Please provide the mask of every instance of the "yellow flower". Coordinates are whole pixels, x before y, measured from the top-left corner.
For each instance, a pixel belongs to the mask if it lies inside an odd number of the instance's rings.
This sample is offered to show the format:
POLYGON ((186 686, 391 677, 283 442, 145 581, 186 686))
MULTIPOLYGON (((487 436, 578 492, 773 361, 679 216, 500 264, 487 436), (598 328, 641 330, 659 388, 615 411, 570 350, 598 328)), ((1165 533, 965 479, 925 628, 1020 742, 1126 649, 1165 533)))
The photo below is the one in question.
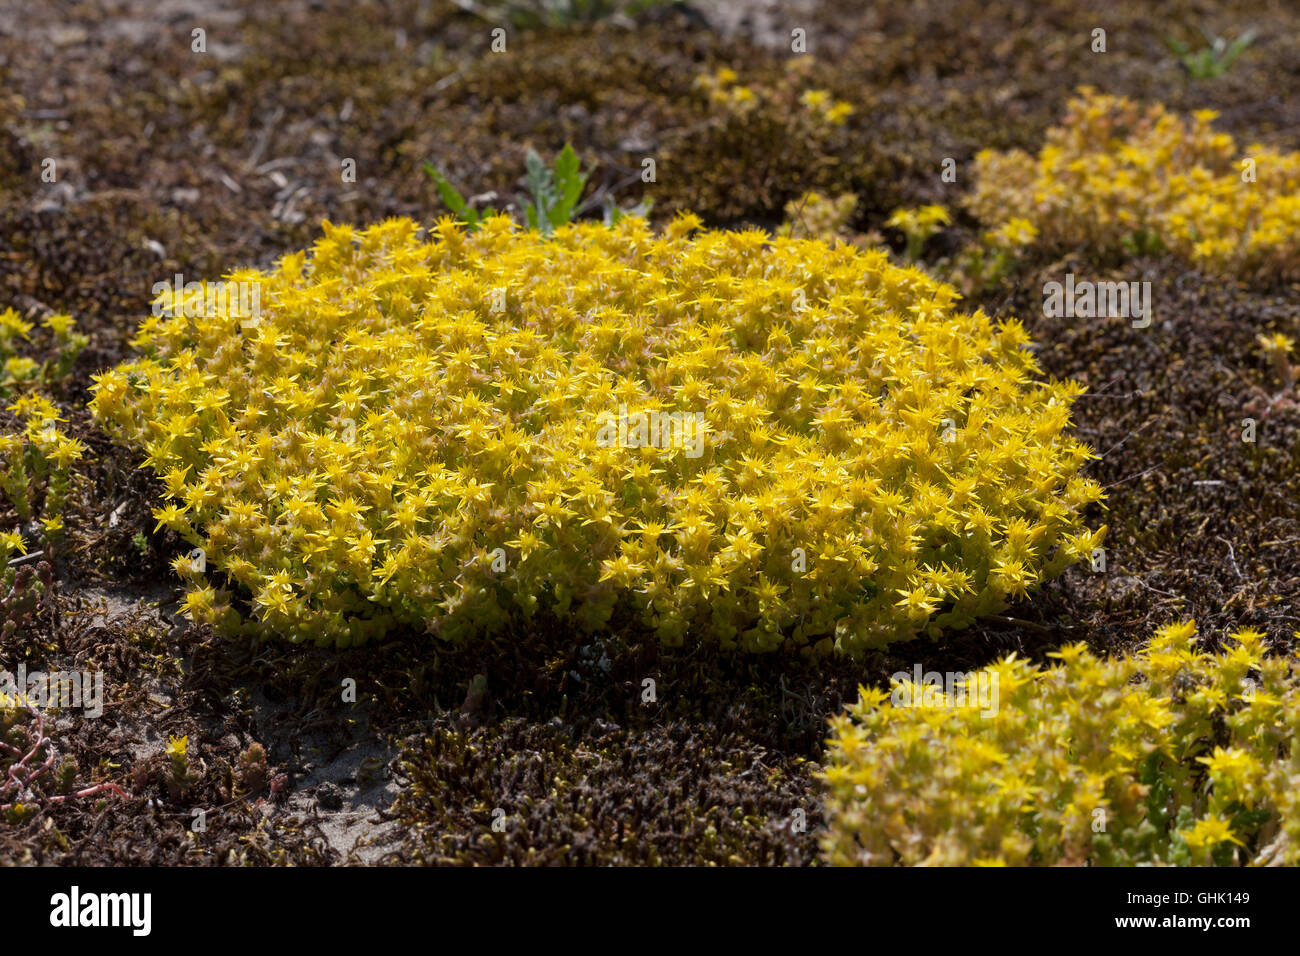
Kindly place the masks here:
POLYGON ((1264 352, 1269 355, 1287 355, 1294 349, 1295 343, 1294 339, 1282 333, 1275 333, 1271 335, 1259 334, 1257 340, 1264 352))
POLYGON ((1243 845, 1241 840, 1234 835, 1229 822, 1217 817, 1207 817, 1198 820, 1191 830, 1179 832, 1189 846, 1194 849, 1207 848, 1212 848, 1223 842, 1229 842, 1239 845, 1243 845))
POLYGON ((56 337, 65 338, 69 335, 73 328, 73 320, 71 316, 67 314, 53 314, 48 316, 44 320, 44 325, 52 331, 56 337))
POLYGON ((17 311, 10 307, 0 313, 0 341, 5 341, 16 336, 26 339, 34 326, 23 320, 17 311))
POLYGON ((854 111, 852 105, 845 101, 837 100, 825 113, 825 117, 827 121, 834 125, 842 125, 854 111))
POLYGON ((1245 790, 1255 779, 1263 769, 1255 759, 1243 749, 1216 747, 1212 756, 1197 758, 1198 762, 1205 764, 1212 778, 1220 782, 1237 792, 1245 790))

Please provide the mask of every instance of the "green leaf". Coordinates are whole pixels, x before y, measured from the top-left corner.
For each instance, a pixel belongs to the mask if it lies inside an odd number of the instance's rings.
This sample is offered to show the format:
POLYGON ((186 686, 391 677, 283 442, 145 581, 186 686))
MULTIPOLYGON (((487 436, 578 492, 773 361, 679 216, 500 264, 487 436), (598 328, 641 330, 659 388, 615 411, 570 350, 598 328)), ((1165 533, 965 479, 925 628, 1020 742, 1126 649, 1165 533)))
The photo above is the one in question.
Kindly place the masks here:
POLYGON ((555 166, 556 174, 556 180, 559 185, 561 199, 567 206, 572 207, 580 196, 588 177, 580 171, 580 159, 570 145, 566 144, 557 158, 555 166))
POLYGON ((1227 49, 1222 61, 1225 71, 1254 40, 1256 34, 1254 30, 1249 30, 1230 45, 1227 49))
POLYGON ((553 226, 559 226, 570 222, 589 175, 580 172, 580 158, 568 143, 567 143, 555 161, 555 177, 559 193, 558 200, 550 216, 553 226))
POLYGON ((1255 832, 1271 820, 1274 814, 1271 810, 1260 807, 1253 809, 1248 809, 1239 802, 1234 802, 1229 808, 1229 812, 1233 813, 1230 823, 1232 830, 1239 836, 1248 837, 1253 836, 1255 832))
POLYGON ((551 209, 554 204, 555 195, 553 175, 536 151, 530 148, 526 157, 527 183, 534 201, 527 211, 529 228, 540 229, 544 235, 549 235, 552 230, 551 209))
POLYGON ((558 155, 555 162, 555 177, 560 186, 561 190, 566 190, 569 182, 579 175, 580 160, 570 144, 566 144, 558 155))
POLYGON ((424 168, 427 174, 434 180, 439 194, 442 200, 452 212, 463 218, 465 211, 468 207, 464 198, 438 170, 429 163, 425 163, 424 168))

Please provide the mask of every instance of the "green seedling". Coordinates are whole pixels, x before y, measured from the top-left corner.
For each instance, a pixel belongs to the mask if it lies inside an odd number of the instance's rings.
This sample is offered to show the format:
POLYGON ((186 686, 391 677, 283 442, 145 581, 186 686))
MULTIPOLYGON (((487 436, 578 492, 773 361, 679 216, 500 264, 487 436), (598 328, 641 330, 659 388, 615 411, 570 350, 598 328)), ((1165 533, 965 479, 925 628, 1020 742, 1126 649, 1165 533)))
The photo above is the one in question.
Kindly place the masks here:
POLYGON ((1191 77, 1196 80, 1212 79, 1224 75, 1240 55, 1255 39, 1256 31, 1250 30, 1231 42, 1222 37, 1215 36, 1203 30, 1208 46, 1192 52, 1186 43, 1171 37, 1167 42, 1191 77))
MULTIPOLYGON (((531 200, 522 204, 527 227, 549 236, 559 227, 572 221, 590 172, 581 171, 581 161, 571 146, 566 144, 556 158, 552 167, 548 166, 538 153, 530 147, 526 159, 526 181, 531 200)), ((433 180, 443 201, 472 231, 477 229, 484 219, 497 214, 498 210, 490 207, 478 213, 435 166, 427 163, 423 167, 433 180)), ((606 220, 618 221, 607 211, 606 220)))
POLYGON ((472 230, 476 230, 483 219, 498 214, 494 207, 486 207, 481 213, 473 208, 454 186, 434 166, 426 162, 424 168, 427 174, 433 179, 441 199, 456 216, 472 230))
POLYGON ((553 169, 548 167, 536 151, 530 148, 526 157, 527 184, 534 201, 524 206, 528 228, 540 230, 543 235, 550 235, 557 227, 570 223, 589 174, 581 172, 579 156, 567 143, 555 160, 553 169))

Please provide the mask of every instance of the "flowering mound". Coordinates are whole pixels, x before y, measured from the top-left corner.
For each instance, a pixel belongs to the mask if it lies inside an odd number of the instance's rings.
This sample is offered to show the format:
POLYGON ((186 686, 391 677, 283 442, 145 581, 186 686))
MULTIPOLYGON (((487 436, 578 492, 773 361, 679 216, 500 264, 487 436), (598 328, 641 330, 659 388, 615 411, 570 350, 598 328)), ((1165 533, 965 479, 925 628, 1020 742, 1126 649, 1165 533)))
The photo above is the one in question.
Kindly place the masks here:
POLYGON ((348 645, 408 624, 452 640, 545 609, 595 630, 620 606, 675 644, 691 633, 755 650, 796 647, 848 653, 970 622, 1091 552, 1103 534, 1083 528, 1079 510, 1102 496, 1098 485, 1075 474, 1090 452, 1065 434, 1076 384, 1038 383, 1022 326, 953 311, 954 290, 874 252, 749 232, 701 232, 688 216, 657 237, 642 220, 563 227, 548 240, 497 217, 472 233, 445 219, 422 242, 412 221, 390 221, 362 232, 328 224, 310 254, 289 255, 271 273, 236 273, 230 281, 256 282, 260 317, 232 317, 199 291, 171 301, 172 314, 147 319, 136 342, 144 357, 99 376, 92 408, 101 423, 145 450, 171 501, 156 516, 197 548, 176 565, 189 582, 188 613, 225 630, 271 630, 294 639, 348 645), (232 584, 252 595, 251 613, 240 614, 232 584))
POLYGON ((991 226, 1017 220, 1031 224, 1050 246, 1115 252, 1124 247, 1141 250, 1163 246, 1212 271, 1235 275, 1294 276, 1300 273, 1300 153, 1281 153, 1256 144, 1241 148, 1230 135, 1213 131, 1210 124, 1217 114, 1204 109, 1185 119, 1157 104, 1142 108, 1126 98, 1098 94, 1085 87, 1072 102, 1062 125, 1049 131, 1046 143, 1036 158, 1018 149, 1004 153, 982 151, 976 158, 975 187, 968 203, 972 213, 991 226))
POLYGON ((897 681, 892 692, 863 688, 858 703, 834 721, 825 777, 828 786, 826 856, 835 864, 1167 864, 1298 863, 1300 854, 1300 660, 1264 656, 1260 633, 1247 629, 1234 634, 1232 646, 1218 654, 1198 652, 1192 622, 1165 627, 1136 655, 1102 662, 1078 644, 1059 651, 1060 665, 1043 671, 1013 656, 940 690, 938 677, 897 681))

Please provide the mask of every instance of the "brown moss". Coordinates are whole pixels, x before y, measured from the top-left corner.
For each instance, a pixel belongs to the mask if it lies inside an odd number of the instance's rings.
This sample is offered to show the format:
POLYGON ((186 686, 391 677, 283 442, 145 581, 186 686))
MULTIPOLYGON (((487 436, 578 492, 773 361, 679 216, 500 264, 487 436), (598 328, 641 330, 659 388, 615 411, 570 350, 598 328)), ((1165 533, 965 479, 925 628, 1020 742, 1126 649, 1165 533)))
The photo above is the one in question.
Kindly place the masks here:
POLYGON ((403 791, 392 811, 409 828, 410 860, 423 864, 608 865, 798 865, 812 861, 820 815, 805 773, 790 773, 781 757, 697 725, 676 724, 634 733, 600 721, 579 733, 557 721, 542 725, 512 719, 489 729, 462 731, 439 721, 431 734, 409 741, 402 760, 403 791))

